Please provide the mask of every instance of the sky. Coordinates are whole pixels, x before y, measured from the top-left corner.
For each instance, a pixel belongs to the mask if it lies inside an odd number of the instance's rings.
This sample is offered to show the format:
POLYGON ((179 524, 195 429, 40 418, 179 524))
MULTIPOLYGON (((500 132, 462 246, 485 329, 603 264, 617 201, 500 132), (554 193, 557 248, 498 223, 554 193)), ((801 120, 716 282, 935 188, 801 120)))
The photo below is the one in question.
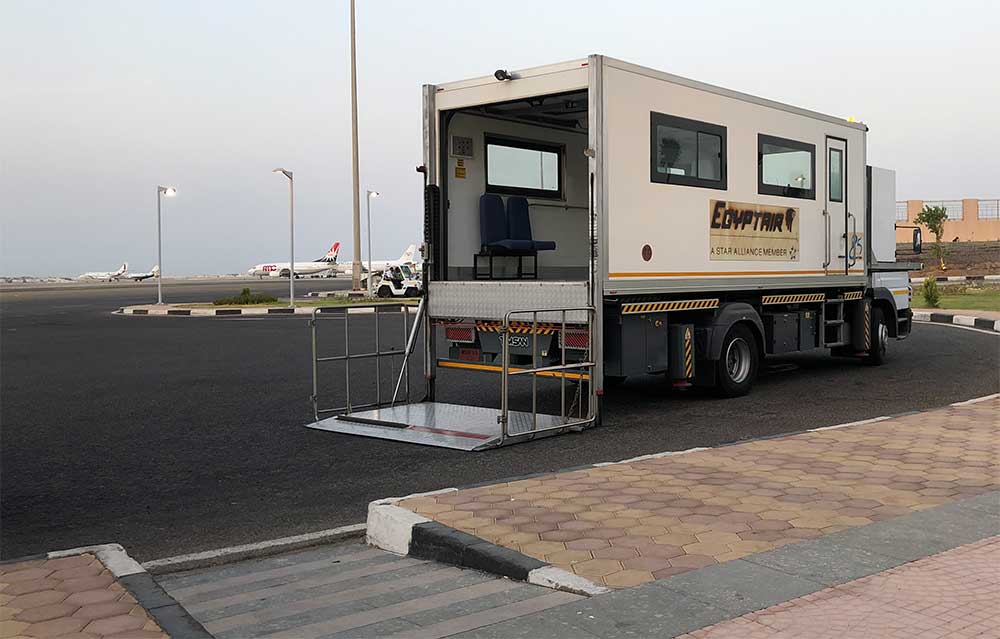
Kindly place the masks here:
MULTIPOLYGON (((349 6, 347 0, 158 0, 0 0, 0 275, 73 275, 92 270, 114 270, 123 260, 142 272, 156 263, 156 186, 176 186, 178 194, 163 205, 163 268, 166 276, 242 272, 255 263, 288 259, 287 181, 271 170, 279 165, 295 172, 297 260, 319 258, 335 240, 342 241, 341 262, 352 255, 351 212, 349 6)), ((1000 196, 1000 3, 967 1, 716 2, 509 0, 501 2, 357 0, 360 189, 381 191, 372 208, 375 259, 395 257, 421 237, 422 181, 413 168, 421 162, 421 85, 491 74, 497 68, 518 69, 600 53, 688 77, 834 115, 856 117, 869 125, 868 163, 896 169, 899 199, 943 199, 1000 196)))

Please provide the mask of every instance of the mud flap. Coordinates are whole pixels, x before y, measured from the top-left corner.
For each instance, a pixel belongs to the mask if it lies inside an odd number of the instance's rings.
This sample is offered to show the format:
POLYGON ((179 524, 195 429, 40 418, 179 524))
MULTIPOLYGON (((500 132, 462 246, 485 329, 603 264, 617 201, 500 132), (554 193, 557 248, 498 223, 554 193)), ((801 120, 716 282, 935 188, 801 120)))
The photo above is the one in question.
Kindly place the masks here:
POLYGON ((871 300, 864 298, 851 305, 851 346, 855 353, 869 353, 872 343, 872 309, 871 300))

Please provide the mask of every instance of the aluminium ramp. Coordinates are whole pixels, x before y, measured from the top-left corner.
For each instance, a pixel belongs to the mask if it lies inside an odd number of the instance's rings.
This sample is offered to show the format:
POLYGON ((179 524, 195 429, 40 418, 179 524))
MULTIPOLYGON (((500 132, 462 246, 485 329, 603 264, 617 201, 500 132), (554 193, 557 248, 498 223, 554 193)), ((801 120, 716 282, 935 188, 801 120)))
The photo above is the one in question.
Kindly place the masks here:
MULTIPOLYGON (((324 419, 306 426, 311 429, 469 451, 485 450, 500 445, 500 425, 497 420, 499 409, 434 402, 423 402, 372 409, 324 419)), ((574 419, 538 413, 536 425, 532 423, 531 412, 509 411, 508 435, 503 444, 519 443, 531 439, 566 432, 557 427, 574 419)))

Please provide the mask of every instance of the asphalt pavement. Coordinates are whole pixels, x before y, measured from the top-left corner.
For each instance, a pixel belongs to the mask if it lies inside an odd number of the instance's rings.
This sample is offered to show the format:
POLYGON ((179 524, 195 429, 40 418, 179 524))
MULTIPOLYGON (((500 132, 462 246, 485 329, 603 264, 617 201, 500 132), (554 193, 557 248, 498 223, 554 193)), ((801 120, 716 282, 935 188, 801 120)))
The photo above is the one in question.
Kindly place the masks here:
MULTIPOLYGON (((218 318, 117 316, 109 312, 122 305, 149 302, 155 283, 41 287, 5 286, 0 292, 0 420, 2 439, 0 454, 0 555, 4 558, 95 543, 119 542, 139 561, 362 522, 369 500, 476 483, 668 450, 685 449, 928 408, 998 392, 1000 341, 996 336, 940 325, 918 325, 909 340, 890 343, 890 363, 877 369, 818 353, 772 359, 750 396, 722 401, 706 393, 672 391, 660 378, 633 379, 606 395, 604 427, 482 453, 459 452, 310 430, 310 338, 305 317, 218 318)), ((448 370, 439 383, 439 400, 494 405, 499 401, 497 378, 448 370)), ((237 292, 248 280, 169 282, 164 292, 167 301, 205 301, 237 292)), ((301 280, 298 292, 346 287, 346 280, 301 280)), ((253 281, 251 288, 281 295, 288 281, 253 281)), ((370 320, 358 317, 359 341, 372 339, 370 320)))

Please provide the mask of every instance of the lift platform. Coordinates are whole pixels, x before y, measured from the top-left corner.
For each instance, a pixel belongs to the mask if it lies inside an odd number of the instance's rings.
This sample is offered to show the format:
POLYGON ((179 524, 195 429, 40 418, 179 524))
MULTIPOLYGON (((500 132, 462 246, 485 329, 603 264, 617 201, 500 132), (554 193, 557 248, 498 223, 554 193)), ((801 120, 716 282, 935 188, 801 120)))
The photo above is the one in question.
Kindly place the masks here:
POLYGON ((556 434, 559 430, 572 428, 573 419, 540 413, 533 424, 531 412, 509 411, 508 435, 503 439, 496 409, 439 402, 423 402, 378 408, 325 419, 308 425, 312 429, 469 451, 478 451, 518 442, 556 434))
MULTIPOLYGON (((314 311, 310 322, 313 350, 313 408, 316 421, 306 425, 310 429, 468 451, 479 451, 583 429, 595 422, 595 397, 582 398, 584 386, 592 394, 592 384, 585 383, 574 386, 576 414, 567 409, 566 378, 590 378, 582 372, 592 370, 594 362, 586 361, 543 367, 511 367, 508 344, 504 338, 500 368, 501 408, 495 408, 430 401, 410 402, 410 369, 409 362, 425 311, 422 301, 410 326, 409 316, 414 313, 413 307, 371 307, 366 312, 354 307, 354 313, 368 312, 375 332, 375 350, 353 354, 350 349, 351 335, 352 311, 340 308, 337 313, 314 311), (508 397, 509 379, 514 375, 561 375, 562 391, 561 414, 557 415, 537 412, 537 385, 532 382, 532 411, 510 410, 508 397), (343 362, 347 404, 328 408, 319 405, 319 373, 322 363, 343 362), (351 402, 351 361, 375 360, 375 401, 360 406, 351 402), (329 317, 343 320, 344 349, 341 355, 319 356, 318 327, 329 317), (407 336, 405 348, 380 348, 379 323, 385 323, 385 315, 401 315, 404 332, 407 336), (392 398, 383 401, 381 391, 381 360, 402 358, 392 398)), ((537 311, 517 311, 506 314, 503 326, 510 327, 510 315, 532 314, 537 325, 537 311)))

